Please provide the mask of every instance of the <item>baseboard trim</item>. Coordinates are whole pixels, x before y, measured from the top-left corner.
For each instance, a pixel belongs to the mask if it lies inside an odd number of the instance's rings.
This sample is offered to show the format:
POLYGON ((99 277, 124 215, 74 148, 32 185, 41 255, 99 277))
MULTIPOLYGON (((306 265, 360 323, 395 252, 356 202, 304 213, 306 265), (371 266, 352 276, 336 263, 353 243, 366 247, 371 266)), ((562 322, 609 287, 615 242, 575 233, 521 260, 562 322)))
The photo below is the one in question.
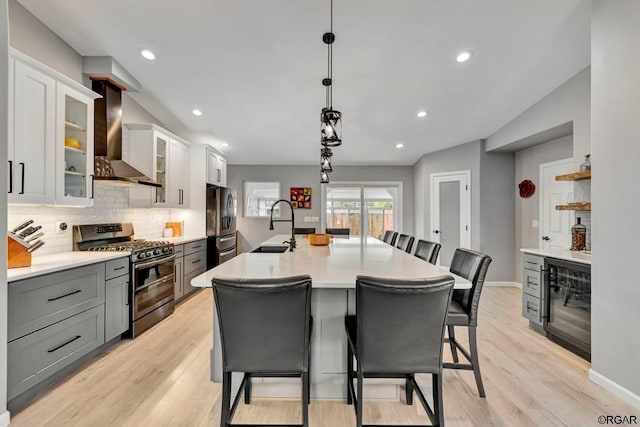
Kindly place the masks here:
POLYGON ((521 284, 517 282, 505 281, 487 281, 486 283, 485 281, 485 286, 494 287, 511 287, 522 288, 521 284))
POLYGON ((0 427, 6 427, 10 425, 10 414, 8 411, 4 411, 4 412, 0 414, 0 427))
POLYGON ((595 383, 636 408, 640 409, 640 396, 636 394, 594 370, 589 368, 589 379, 595 383))

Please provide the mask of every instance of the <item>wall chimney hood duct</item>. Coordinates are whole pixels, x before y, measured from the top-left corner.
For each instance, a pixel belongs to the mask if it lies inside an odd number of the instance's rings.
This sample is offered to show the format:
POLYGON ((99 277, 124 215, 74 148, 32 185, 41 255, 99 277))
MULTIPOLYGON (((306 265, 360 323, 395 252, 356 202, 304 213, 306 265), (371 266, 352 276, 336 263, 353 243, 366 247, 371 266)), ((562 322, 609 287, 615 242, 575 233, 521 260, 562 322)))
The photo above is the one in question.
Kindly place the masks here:
POLYGON ((93 77, 92 89, 103 97, 94 101, 94 179, 102 183, 120 186, 129 186, 142 185, 156 187, 162 187, 159 183, 146 176, 134 167, 122 160, 122 114, 121 91, 120 87, 108 80, 93 77))

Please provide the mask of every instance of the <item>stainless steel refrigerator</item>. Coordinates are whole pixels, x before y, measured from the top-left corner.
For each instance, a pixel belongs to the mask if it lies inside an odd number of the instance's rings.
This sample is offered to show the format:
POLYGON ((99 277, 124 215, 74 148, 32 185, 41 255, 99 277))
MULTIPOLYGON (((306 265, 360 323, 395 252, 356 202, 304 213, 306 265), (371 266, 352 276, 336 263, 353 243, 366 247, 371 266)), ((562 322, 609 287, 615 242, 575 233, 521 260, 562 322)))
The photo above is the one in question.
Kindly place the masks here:
POLYGON ((236 221, 237 199, 236 191, 230 188, 220 187, 212 185, 207 185, 206 216, 207 238, 207 269, 210 269, 236 256, 237 252, 236 247, 236 221))

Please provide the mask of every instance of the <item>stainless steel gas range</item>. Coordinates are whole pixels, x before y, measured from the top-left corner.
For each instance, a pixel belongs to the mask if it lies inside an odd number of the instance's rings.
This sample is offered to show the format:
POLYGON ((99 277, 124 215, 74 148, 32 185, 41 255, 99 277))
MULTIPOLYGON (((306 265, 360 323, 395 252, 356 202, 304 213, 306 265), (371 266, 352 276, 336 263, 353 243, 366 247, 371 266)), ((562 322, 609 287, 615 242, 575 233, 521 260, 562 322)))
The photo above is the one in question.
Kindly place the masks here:
POLYGON ((77 225, 73 226, 73 240, 74 250, 83 251, 114 251, 130 253, 130 290, 129 294, 130 318, 130 329, 125 335, 132 338, 137 336, 174 312, 174 262, 175 256, 173 243, 161 241, 135 240, 133 225, 129 223, 113 223, 108 224, 77 225))

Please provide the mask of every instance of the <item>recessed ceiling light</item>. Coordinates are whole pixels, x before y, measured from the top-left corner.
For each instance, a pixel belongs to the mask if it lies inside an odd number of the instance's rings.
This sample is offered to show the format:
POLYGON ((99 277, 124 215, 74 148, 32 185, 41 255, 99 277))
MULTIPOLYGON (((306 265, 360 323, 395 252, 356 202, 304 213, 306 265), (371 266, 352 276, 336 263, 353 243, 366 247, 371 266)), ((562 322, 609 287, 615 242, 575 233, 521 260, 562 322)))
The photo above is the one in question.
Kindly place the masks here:
POLYGON ((141 55, 142 56, 146 59, 152 61, 156 59, 156 56, 151 50, 147 49, 143 49, 139 51, 141 55))
POLYGON ((419 118, 423 118, 427 116, 427 112, 423 110, 424 111, 420 111, 417 113, 417 117, 419 118))
POLYGON ((461 63, 469 60, 471 56, 471 52, 467 51, 461 51, 456 58, 457 62, 461 63))
POLYGON ((397 143, 395 147, 398 149, 400 149, 404 148, 404 144, 402 143, 397 143))
POLYGON ((225 142, 224 141, 221 145, 226 148, 227 147, 229 147, 229 144, 225 142))
POLYGON ((193 108, 192 113, 197 116, 202 116, 203 114, 204 113, 200 110, 198 109, 194 109, 193 108))

